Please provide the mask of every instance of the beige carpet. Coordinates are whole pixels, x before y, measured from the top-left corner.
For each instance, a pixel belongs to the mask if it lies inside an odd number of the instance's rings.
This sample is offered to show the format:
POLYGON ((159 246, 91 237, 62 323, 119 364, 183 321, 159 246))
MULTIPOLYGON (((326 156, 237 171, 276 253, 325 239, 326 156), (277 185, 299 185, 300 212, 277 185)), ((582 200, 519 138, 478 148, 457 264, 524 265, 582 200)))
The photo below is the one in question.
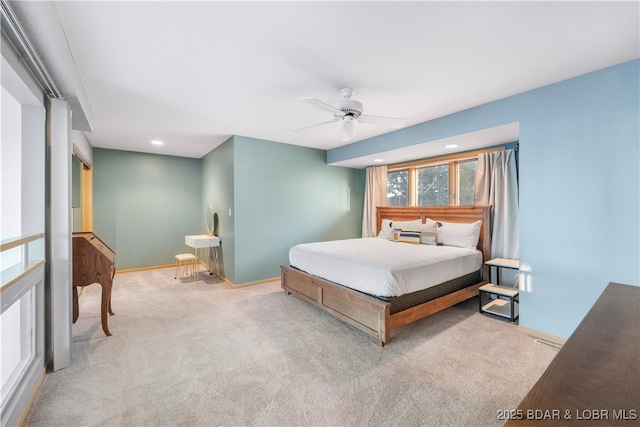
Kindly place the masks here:
POLYGON ((26 426, 198 426, 221 425, 308 426, 499 426, 498 411, 515 408, 557 352, 517 331, 516 325, 479 315, 476 298, 392 332, 392 341, 384 348, 375 345, 368 336, 280 289, 278 282, 236 289, 214 280, 180 283, 173 278, 173 269, 160 269, 116 275, 111 304, 116 315, 110 318, 111 337, 105 337, 100 326, 100 285, 86 287, 80 297, 80 318, 73 328, 72 367, 47 375, 26 420, 26 426))

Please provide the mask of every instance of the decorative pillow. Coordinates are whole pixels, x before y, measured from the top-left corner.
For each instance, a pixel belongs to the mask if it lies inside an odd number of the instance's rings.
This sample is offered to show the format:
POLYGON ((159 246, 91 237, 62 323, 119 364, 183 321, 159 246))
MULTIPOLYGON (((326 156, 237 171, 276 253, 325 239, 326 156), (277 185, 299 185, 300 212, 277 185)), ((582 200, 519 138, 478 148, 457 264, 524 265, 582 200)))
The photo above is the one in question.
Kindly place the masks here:
POLYGON ((425 225, 431 226, 436 225, 434 226, 438 227, 438 222, 432 219, 427 217, 425 221, 425 225))
POLYGON ((394 228, 403 229, 415 229, 422 224, 421 219, 414 220, 408 221, 392 221, 388 219, 382 219, 381 229, 378 235, 381 238, 385 238, 389 240, 393 240, 394 238, 393 231, 394 233, 394 228))
POLYGON ((419 227, 420 235, 420 243, 427 245, 437 245, 437 222, 433 221, 427 221, 427 223, 423 224, 419 227))
POLYGON ((421 234, 420 230, 405 230, 395 229, 394 232, 394 241, 409 243, 414 244, 420 244, 421 234), (397 240, 395 237, 397 233, 397 240))
POLYGON ((476 248, 478 243, 481 225, 481 221, 480 220, 473 223, 454 223, 438 221, 439 226, 437 230, 437 243, 443 245, 470 248, 476 248))

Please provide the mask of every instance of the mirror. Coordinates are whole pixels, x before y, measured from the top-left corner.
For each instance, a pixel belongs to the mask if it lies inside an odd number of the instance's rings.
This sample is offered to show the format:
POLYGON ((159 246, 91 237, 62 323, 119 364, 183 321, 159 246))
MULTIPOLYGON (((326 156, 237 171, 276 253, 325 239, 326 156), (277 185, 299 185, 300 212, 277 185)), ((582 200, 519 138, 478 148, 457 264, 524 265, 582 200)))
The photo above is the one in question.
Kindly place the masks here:
POLYGON ((214 235, 214 215, 212 207, 209 205, 207 209, 206 216, 206 225, 209 237, 214 235))

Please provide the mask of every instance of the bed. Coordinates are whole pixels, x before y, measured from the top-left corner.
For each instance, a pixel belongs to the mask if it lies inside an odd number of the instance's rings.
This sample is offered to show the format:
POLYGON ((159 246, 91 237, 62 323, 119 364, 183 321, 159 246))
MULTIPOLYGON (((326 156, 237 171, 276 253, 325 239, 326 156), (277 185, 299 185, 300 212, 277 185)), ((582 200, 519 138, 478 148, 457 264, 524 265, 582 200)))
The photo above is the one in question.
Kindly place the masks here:
MULTIPOLYGON (((409 270, 407 282, 398 284, 394 282, 400 274, 388 274, 381 270, 379 275, 373 270, 366 275, 366 269, 358 270, 358 261, 348 261, 348 253, 358 252, 358 244, 364 245, 377 244, 372 247, 382 250, 384 245, 394 245, 399 248, 406 243, 385 242, 362 239, 353 239, 356 246, 345 249, 345 257, 334 254, 333 264, 327 263, 330 269, 312 274, 304 270, 307 266, 300 256, 294 262, 303 265, 302 269, 291 266, 281 266, 282 287, 287 294, 293 294, 363 331, 371 336, 376 343, 383 346, 390 341, 390 331, 437 312, 477 295, 479 287, 488 282, 488 267, 483 263, 490 259, 491 235, 489 228, 491 211, 489 206, 453 206, 449 207, 377 207, 377 230, 381 229, 384 219, 395 221, 407 221, 420 219, 421 224, 429 218, 433 220, 452 223, 472 223, 481 220, 475 260, 466 263, 474 266, 473 271, 453 277, 447 272, 454 268, 445 266, 437 275, 426 274, 424 270, 409 270), (367 281, 375 281, 378 275, 389 283, 389 290, 379 292, 368 286, 367 281), (416 284, 416 278, 438 276, 438 284, 430 283, 425 290, 421 283, 416 284), (347 270, 349 265, 356 270, 350 277, 335 276, 334 272, 347 270)), ((339 242, 323 242, 320 247, 326 246, 331 250, 337 250, 339 242)), ((375 255, 366 262, 372 267, 375 263, 375 255)))

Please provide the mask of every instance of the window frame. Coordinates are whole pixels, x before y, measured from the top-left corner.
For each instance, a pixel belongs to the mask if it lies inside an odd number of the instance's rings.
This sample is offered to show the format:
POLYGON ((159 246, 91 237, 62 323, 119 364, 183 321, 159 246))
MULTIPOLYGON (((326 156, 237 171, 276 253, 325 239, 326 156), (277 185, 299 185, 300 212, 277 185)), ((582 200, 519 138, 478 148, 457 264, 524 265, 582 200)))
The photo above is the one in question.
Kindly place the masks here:
POLYGON ((435 157, 388 165, 387 169, 387 173, 408 170, 408 189, 407 206, 417 206, 417 170, 424 168, 444 165, 448 165, 449 171, 449 206, 458 206, 459 200, 459 191, 458 187, 459 179, 459 174, 458 165, 465 162, 477 160, 479 154, 500 151, 504 151, 506 147, 498 147, 496 148, 486 149, 435 157))

